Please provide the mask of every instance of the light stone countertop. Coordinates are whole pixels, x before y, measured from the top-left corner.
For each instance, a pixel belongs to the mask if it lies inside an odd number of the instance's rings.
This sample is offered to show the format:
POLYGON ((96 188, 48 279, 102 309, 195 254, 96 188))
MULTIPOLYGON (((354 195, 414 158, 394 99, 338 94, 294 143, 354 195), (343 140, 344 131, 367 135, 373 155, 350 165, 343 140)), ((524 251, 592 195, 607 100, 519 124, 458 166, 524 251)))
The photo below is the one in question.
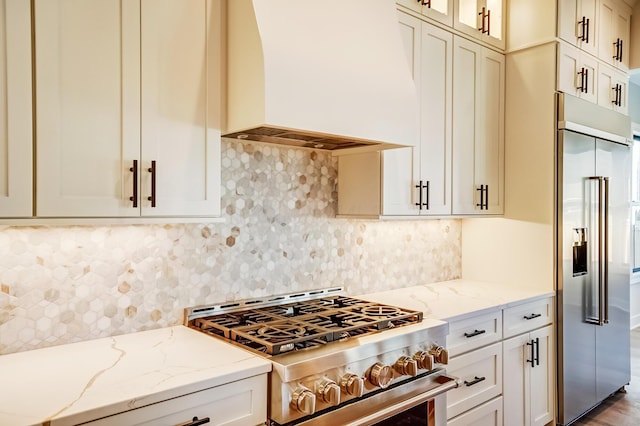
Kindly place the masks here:
POLYGON ((423 312, 425 318, 430 318, 450 321, 472 316, 487 311, 501 309, 542 298, 550 297, 556 294, 552 291, 519 288, 502 284, 465 280, 460 279, 380 292, 357 296, 370 301, 392 305, 423 312))
POLYGON ((271 371, 271 361, 184 326, 171 327, 0 356, 0 424, 13 426, 43 424, 73 424, 121 412, 271 371))

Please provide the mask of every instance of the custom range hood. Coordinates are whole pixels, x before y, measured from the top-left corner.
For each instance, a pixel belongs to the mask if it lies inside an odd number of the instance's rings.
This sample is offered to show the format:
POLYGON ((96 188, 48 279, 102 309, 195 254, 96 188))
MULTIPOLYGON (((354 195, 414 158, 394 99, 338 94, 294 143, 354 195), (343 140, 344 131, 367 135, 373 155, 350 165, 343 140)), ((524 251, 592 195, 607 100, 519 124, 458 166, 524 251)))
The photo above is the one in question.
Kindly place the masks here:
POLYGON ((373 150, 416 145, 418 138, 418 105, 416 91, 400 34, 394 0, 229 0, 227 4, 227 116, 226 137, 328 150, 354 148, 373 150))

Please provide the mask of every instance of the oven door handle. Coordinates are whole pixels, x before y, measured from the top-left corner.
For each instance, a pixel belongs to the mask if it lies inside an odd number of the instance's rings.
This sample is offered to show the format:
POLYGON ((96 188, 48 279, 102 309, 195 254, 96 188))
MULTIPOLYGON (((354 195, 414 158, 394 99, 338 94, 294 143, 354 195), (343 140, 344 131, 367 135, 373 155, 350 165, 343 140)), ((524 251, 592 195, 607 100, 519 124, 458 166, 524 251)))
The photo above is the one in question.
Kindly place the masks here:
POLYGON ((373 424, 402 412, 411 407, 415 406, 432 399, 450 390, 460 386, 460 379, 455 377, 443 374, 436 379, 441 385, 403 401, 390 407, 384 408, 368 416, 359 418, 357 421, 345 424, 344 426, 357 426, 373 424))

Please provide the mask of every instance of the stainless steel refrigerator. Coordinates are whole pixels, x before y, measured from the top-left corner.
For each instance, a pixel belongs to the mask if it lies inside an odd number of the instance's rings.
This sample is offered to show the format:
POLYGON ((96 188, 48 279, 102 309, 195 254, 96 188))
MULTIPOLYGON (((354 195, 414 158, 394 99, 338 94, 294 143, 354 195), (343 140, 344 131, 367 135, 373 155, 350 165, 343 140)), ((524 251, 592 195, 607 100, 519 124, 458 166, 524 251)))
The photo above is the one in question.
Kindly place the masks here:
POLYGON ((558 398, 558 423, 562 425, 570 424, 630 381, 630 322, 629 305, 630 283, 630 201, 631 151, 627 136, 631 134, 622 117, 610 116, 614 123, 607 123, 608 111, 605 117, 589 117, 603 112, 584 105, 580 102, 561 96, 559 100, 559 117, 557 153, 557 286, 558 398), (584 123, 597 125, 601 121, 606 129, 587 127, 584 123), (576 112, 572 106, 579 106, 576 112))

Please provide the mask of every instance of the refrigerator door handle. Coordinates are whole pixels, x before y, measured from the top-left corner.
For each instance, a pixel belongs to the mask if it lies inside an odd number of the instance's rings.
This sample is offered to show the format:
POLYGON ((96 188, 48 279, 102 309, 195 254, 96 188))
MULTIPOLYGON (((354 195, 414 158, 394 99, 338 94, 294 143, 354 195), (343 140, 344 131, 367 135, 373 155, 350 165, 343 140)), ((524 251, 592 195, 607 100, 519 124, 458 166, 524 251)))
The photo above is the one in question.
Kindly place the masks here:
POLYGON ((602 256, 603 260, 602 264, 604 288, 603 290, 604 296, 603 300, 604 310, 604 323, 609 323, 609 177, 603 177, 602 180, 604 184, 603 205, 603 214, 604 218, 603 233, 602 237, 604 241, 604 244, 602 256))
POLYGON ((608 207, 605 208, 603 184, 604 178, 601 176, 594 176, 587 178, 592 181, 597 181, 597 203, 595 209, 597 217, 597 258, 598 272, 597 276, 598 284, 598 289, 597 293, 598 301, 598 317, 587 317, 586 322, 601 326, 605 324, 605 309, 604 305, 605 291, 605 278, 603 260, 603 255, 606 245, 603 241, 606 232, 604 224, 606 220, 603 221, 604 210, 608 211, 608 207))

